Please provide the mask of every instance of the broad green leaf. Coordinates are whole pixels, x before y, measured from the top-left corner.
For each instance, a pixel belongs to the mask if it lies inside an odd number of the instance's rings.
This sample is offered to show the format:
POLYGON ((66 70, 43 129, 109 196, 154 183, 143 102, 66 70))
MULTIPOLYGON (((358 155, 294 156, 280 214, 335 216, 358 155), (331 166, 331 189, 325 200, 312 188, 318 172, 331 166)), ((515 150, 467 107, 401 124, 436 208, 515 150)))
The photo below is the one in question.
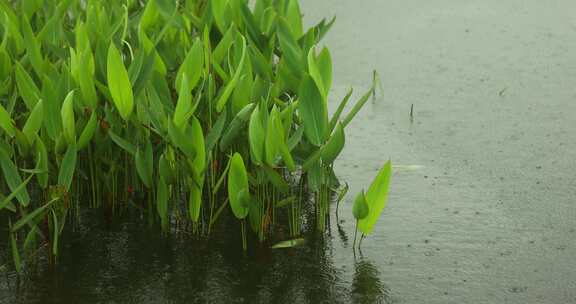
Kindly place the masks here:
POLYGON ((43 121, 44 109, 42 100, 39 100, 32 111, 31 111, 29 116, 25 124, 22 129, 22 131, 26 136, 29 142, 32 144, 36 138, 36 135, 40 129, 42 125, 43 121))
POLYGON ((252 65, 250 61, 250 56, 246 56, 243 67, 242 65, 237 68, 242 69, 242 75, 239 80, 235 88, 231 97, 232 112, 235 114, 243 108, 246 104, 250 103, 251 91, 253 86, 252 65))
POLYGON ((336 126, 340 117, 341 114, 348 102, 353 92, 354 91, 351 87, 345 96, 340 103, 337 109, 332 116, 329 123, 329 128, 330 132, 332 132, 336 126))
POLYGON ((246 41, 244 37, 240 36, 242 42, 241 55, 241 59, 231 80, 227 83, 222 92, 216 103, 216 108, 217 112, 221 112, 228 100, 231 94, 235 88, 242 73, 242 67, 243 67, 246 55, 246 41))
POLYGON ((10 115, 4 107, 0 103, 0 126, 9 137, 14 137, 15 135, 15 128, 13 124, 13 122, 10 116, 10 115))
POLYGON ((31 146, 30 141, 29 143, 28 139, 25 134, 16 128, 15 131, 15 140, 20 153, 23 156, 27 156, 29 153, 31 146))
MULTIPOLYGON (((143 46, 145 53, 154 53, 154 63, 153 70, 159 73, 163 77, 166 75, 167 71, 164 61, 157 51, 154 44, 148 37, 142 29, 139 32, 139 38, 143 46)), ((147 2, 151 3, 152 1, 147 2)))
POLYGON ((9 54, 6 50, 3 44, 0 47, 0 95, 4 95, 9 93, 12 89, 12 75, 13 67, 12 60, 9 54))
POLYGON ((329 52, 327 48, 324 48, 320 54, 316 57, 314 48, 311 48, 307 56, 309 73, 312 78, 316 84, 324 99, 324 102, 327 102, 327 97, 330 89, 331 83, 332 72, 331 67, 331 60, 329 52))
POLYGON ((127 70, 128 75, 133 88, 139 74, 143 67, 146 54, 145 52, 138 52, 135 56, 131 61, 130 65, 127 70))
POLYGON ((5 31, 9 36, 13 38, 15 45, 16 53, 20 54, 24 46, 23 38, 20 32, 20 21, 18 17, 14 11, 12 5, 8 1, 2 0, 0 3, 0 7, 4 17, 5 21, 6 22, 2 25, 5 26, 5 31))
MULTIPOLYGON (((261 48, 265 48, 265 37, 262 32, 260 25, 257 21, 255 17, 250 9, 248 2, 244 1, 238 1, 236 0, 231 3, 235 4, 232 10, 237 13, 240 12, 241 19, 243 21, 236 21, 240 24, 244 24, 245 28, 254 44, 261 48)), ((238 16, 237 19, 240 19, 238 16)))
POLYGON ((271 111, 266 122, 265 145, 265 160, 266 164, 272 167, 276 167, 276 159, 278 155, 279 151, 279 144, 280 146, 278 135, 279 137, 278 131, 276 128, 275 120, 277 116, 277 109, 275 105, 271 111))
MULTIPOLYGON (((3 198, 0 202, 0 211, 5 208, 6 208, 10 210, 11 201, 19 195, 21 191, 25 191, 27 185, 30 181, 34 175, 32 174, 27 178, 12 191, 7 197, 3 198)), ((15 208, 14 210, 11 211, 15 211, 15 208)))
POLYGON ((200 209, 202 202, 202 193, 204 182, 204 171, 206 167, 206 155, 203 131, 199 121, 196 117, 193 117, 191 126, 192 140, 193 144, 196 149, 196 154, 192 163, 192 167, 194 171, 194 180, 190 184, 189 210, 191 218, 194 222, 198 221, 200 214, 200 209))
POLYGON ((249 121, 251 114, 255 107, 255 103, 251 103, 247 105, 235 116, 223 135, 220 141, 220 150, 224 151, 238 138, 245 126, 249 121))
POLYGON ((168 209, 169 191, 168 187, 166 183, 162 177, 160 177, 157 186, 157 212, 160 217, 163 229, 166 229, 168 224, 168 209))
POLYGON ((38 208, 33 211, 17 221, 11 228, 11 232, 13 233, 17 231, 26 225, 30 222, 38 217, 43 216, 44 212, 46 212, 47 208, 51 206, 54 202, 58 200, 58 198, 56 198, 49 201, 49 202, 38 208))
POLYGON ((21 23, 22 36, 26 47, 28 57, 37 75, 41 76, 44 72, 44 60, 42 56, 40 45, 33 32, 28 19, 24 16, 22 16, 21 23))
POLYGON ((269 165, 273 166, 276 155, 278 152, 280 154, 285 164, 291 172, 295 170, 295 164, 285 140, 283 124, 282 124, 278 110, 274 107, 270 115, 267 128, 266 139, 266 159, 269 165))
POLYGON ((32 110, 36 104, 39 100, 41 95, 38 88, 31 77, 26 71, 20 64, 21 63, 16 63, 15 74, 16 82, 21 96, 28 110, 32 110))
POLYGON ((216 24, 221 33, 223 33, 229 28, 230 20, 229 0, 211 0, 212 14, 216 24))
POLYGON ((176 170, 173 165, 168 159, 167 155, 169 152, 167 149, 160 157, 158 163, 158 168, 160 176, 164 179, 166 183, 170 184, 174 184, 176 181, 176 174, 175 172, 176 170))
POLYGON ((241 195, 240 194, 243 190, 245 194, 249 193, 249 189, 248 178, 245 166, 242 157, 239 153, 235 153, 232 157, 230 161, 231 162, 230 167, 228 174, 228 194, 232 210, 236 218, 243 219, 247 216, 249 209, 245 204, 241 195))
POLYGON ((266 135, 265 130, 263 124, 263 120, 262 116, 260 112, 260 107, 256 106, 251 115, 250 118, 248 130, 249 134, 249 140, 252 162, 258 165, 262 165, 265 158, 264 149, 266 135))
POLYGON ((269 60, 262 54, 258 48, 252 45, 249 45, 249 49, 250 61, 253 64, 254 72, 265 80, 270 81, 272 78, 272 66, 269 60))
POLYGON ((62 119, 64 136, 68 144, 71 145, 76 143, 75 119, 74 114, 74 91, 70 91, 63 102, 60 114, 62 119))
POLYGON ((152 145, 149 140, 146 143, 144 150, 140 149, 140 147, 136 148, 135 161, 137 172, 140 178, 144 184, 147 188, 152 188, 153 170, 153 150, 152 145))
POLYGON ((319 161, 314 162, 307 171, 308 173, 308 186, 311 190, 315 192, 319 191, 321 184, 322 186, 323 180, 323 175, 322 168, 319 161))
POLYGON ((264 166, 264 172, 266 177, 270 183, 274 186, 276 190, 280 191, 282 193, 287 193, 289 189, 289 185, 288 184, 282 176, 276 170, 271 168, 267 166, 264 166))
POLYGON ((305 239, 301 238, 296 238, 298 239, 295 239, 284 241, 274 244, 271 248, 274 249, 280 249, 297 247, 302 245, 305 243, 305 239))
POLYGON ((16 197, 20 204, 25 207, 29 205, 30 199, 28 192, 25 187, 23 189, 18 187, 23 183, 17 168, 3 150, 0 150, 0 166, 2 170, 3 176, 10 190, 17 193, 16 197))
POLYGON ((270 36, 275 28, 274 28, 277 22, 277 18, 279 14, 278 14, 274 8, 270 7, 266 8, 268 9, 265 9, 260 20, 260 26, 263 32, 270 36))
POLYGON ((98 124, 97 115, 96 111, 92 111, 92 113, 81 134, 78 140, 78 149, 79 151, 83 149, 89 144, 93 137, 95 133, 98 124))
MULTIPOLYGON (((56 43, 62 39, 63 39, 64 34, 61 27, 63 18, 67 12, 70 5, 72 4, 73 0, 63 0, 59 1, 58 5, 44 25, 41 29, 36 37, 38 41, 45 43, 46 46, 49 43, 56 43)), ((41 3, 45 0, 33 0, 41 3)))
POLYGON ((212 57, 213 63, 218 64, 220 64, 227 55, 230 48, 234 40, 235 32, 236 34, 235 27, 231 26, 226 32, 212 53, 212 57))
POLYGON ((299 102, 292 102, 283 109, 280 113, 280 118, 283 126, 284 132, 284 138, 288 138, 291 130, 294 123, 294 113, 297 107, 298 103, 299 102))
POLYGON ((198 186, 195 182, 191 182, 190 185, 190 190, 188 207, 191 220, 194 222, 198 222, 198 221, 200 217, 200 213, 202 202, 202 188, 198 186))
POLYGON ((309 29, 307 33, 312 33, 314 37, 314 42, 316 43, 321 40, 322 40, 325 35, 332 26, 336 20, 336 17, 333 17, 330 21, 326 22, 326 19, 322 19, 317 25, 309 29))
POLYGON ((281 17, 278 20, 278 26, 277 33, 281 49, 283 53, 283 57, 286 61, 286 62, 292 73, 294 73, 297 77, 301 75, 304 68, 304 58, 302 50, 298 44, 294 34, 285 18, 281 17))
POLYGON ((14 233, 10 233, 10 237, 12 254, 13 259, 16 270, 18 273, 21 271, 21 260, 18 249, 16 240, 14 236, 14 233))
POLYGON ((220 138, 222 133, 224 129, 227 118, 227 111, 225 110, 220 113, 218 118, 214 124, 212 126, 206 137, 205 143, 206 149, 204 149, 208 152, 211 152, 220 138))
MULTIPOLYGON (((94 76, 93 71, 90 71, 90 62, 94 61, 92 55, 89 50, 84 53, 80 53, 79 57, 81 62, 78 66, 78 82, 80 86, 80 90, 83 98, 82 100, 85 105, 90 109, 95 110, 97 105, 97 98, 95 86, 94 81, 94 76)), ((93 69, 93 63, 92 66, 93 69)))
POLYGON ((134 96, 138 98, 146 87, 153 75, 155 71, 155 64, 157 60, 157 54, 154 52, 150 52, 146 53, 142 52, 143 67, 139 71, 133 83, 133 90, 134 96))
POLYGON ((140 19, 139 27, 143 30, 146 30, 152 26, 157 22, 159 15, 157 4, 156 5, 157 0, 149 0, 147 2, 140 19))
POLYGON ((42 82, 42 100, 44 104, 44 125, 46 132, 50 139, 55 140, 62 132, 62 121, 60 113, 62 102, 62 98, 65 93, 60 93, 61 89, 65 90, 62 79, 66 77, 61 76, 56 79, 52 79, 54 75, 49 76, 45 75, 42 82))
POLYGON ((109 90, 115 105, 120 115, 124 120, 128 120, 133 110, 134 105, 132 88, 128 74, 123 62, 120 54, 112 42, 108 48, 107 65, 107 78, 109 90))
POLYGON ((188 79, 187 75, 183 74, 181 83, 181 87, 179 89, 178 99, 173 118, 174 125, 181 129, 185 127, 188 123, 188 119, 192 116, 195 109, 192 102, 192 97, 188 79))
POLYGON ((330 53, 328 48, 325 46, 316 58, 316 67, 320 75, 323 82, 323 85, 326 95, 327 96, 331 88, 332 82, 332 61, 330 53))
POLYGON ((94 61, 91 54, 92 49, 91 48, 90 38, 88 33, 86 23, 79 21, 76 25, 75 31, 76 45, 76 50, 80 53, 88 53, 91 55, 87 58, 83 58, 87 61, 81 61, 87 66, 87 70, 92 76, 95 70, 94 61))
POLYGON ((289 148, 291 151, 300 143, 304 133, 304 129, 303 126, 299 126, 296 130, 289 138, 287 141, 287 144, 289 148))
POLYGON ((189 125, 185 125, 183 130, 175 126, 172 121, 169 121, 168 130, 169 137, 173 145, 183 152, 186 157, 190 160, 193 159, 196 153, 196 149, 194 146, 192 141, 190 140, 191 136, 191 129, 189 125))
POLYGON ((302 18, 298 2, 298 0, 289 0, 286 12, 286 19, 296 39, 298 39, 302 36, 303 32, 302 18))
POLYGON ((364 94, 356 103, 350 111, 346 116, 342 122, 343 126, 346 127, 352 120, 357 114, 368 100, 373 93, 374 89, 374 84, 373 84, 369 91, 364 94))
POLYGON ((201 40, 197 39, 196 40, 192 47, 187 54, 177 73, 176 79, 175 88, 181 88, 181 81, 184 74, 188 75, 188 86, 191 91, 194 87, 195 88, 202 75, 204 62, 204 55, 203 44, 201 40))
POLYGON ((332 164, 341 152, 344 147, 345 143, 345 136, 343 126, 339 123, 332 135, 328 140, 326 144, 322 148, 321 156, 323 163, 328 164, 332 164))
POLYGON ((367 203, 364 191, 361 191, 357 196, 354 202, 353 209, 352 208, 353 215, 356 220, 361 220, 367 217, 369 213, 369 207, 367 203))
POLYGON ((68 147, 66 152, 61 162, 58 177, 58 185, 63 186, 66 191, 69 191, 72 183, 74 174, 76 167, 77 155, 77 151, 76 144, 70 144, 68 147))
POLYGON ((48 159, 48 154, 45 146, 43 142, 37 134, 36 136, 35 146, 36 150, 36 169, 40 171, 40 172, 36 174, 39 183, 42 188, 46 188, 48 185, 48 181, 49 177, 48 172, 49 168, 48 159))
POLYGON ((366 193, 366 199, 369 209, 369 213, 367 217, 358 222, 358 228, 364 235, 368 235, 372 230, 385 206, 387 201, 391 172, 391 163, 389 160, 379 172, 373 181, 366 193))
POLYGON ((22 11, 27 18, 29 18, 38 10, 42 7, 43 1, 44 0, 20 0, 20 4, 22 11))
POLYGON ((201 181, 196 181, 199 185, 203 184, 204 171, 206 167, 206 154, 204 136, 202 127, 199 120, 193 115, 191 123, 191 139, 192 143, 195 148, 195 152, 194 159, 192 163, 194 169, 198 175, 196 178, 201 177, 201 181))
POLYGON ((307 139, 314 145, 319 146, 323 144, 328 127, 327 108, 326 104, 323 102, 323 98, 315 83, 311 77, 306 75, 302 81, 299 92, 300 100, 298 106, 299 113, 302 119, 304 127, 304 133, 307 139))
POLYGON ((110 130, 109 129, 108 134, 114 143, 115 143, 121 148, 125 151, 129 153, 130 155, 134 156, 136 152, 136 148, 134 145, 123 138, 119 136, 110 130))
POLYGON ((149 103, 143 107, 148 113, 152 123, 155 128, 163 133, 165 132, 167 126, 167 122, 169 118, 166 114, 165 108, 158 94, 154 88, 150 87, 146 89, 146 99, 149 103))

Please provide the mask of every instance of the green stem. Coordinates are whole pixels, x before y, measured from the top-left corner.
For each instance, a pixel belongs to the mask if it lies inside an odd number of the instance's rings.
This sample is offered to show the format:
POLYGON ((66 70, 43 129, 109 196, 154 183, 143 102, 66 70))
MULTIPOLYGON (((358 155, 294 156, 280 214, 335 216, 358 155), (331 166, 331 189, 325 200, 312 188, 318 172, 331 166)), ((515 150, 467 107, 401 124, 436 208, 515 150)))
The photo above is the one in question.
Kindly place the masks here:
POLYGON ((360 221, 356 220, 355 231, 354 236, 353 247, 355 250, 356 244, 357 235, 358 229, 358 222, 360 221))
POLYGON ((246 252, 247 250, 247 245, 245 223, 245 219, 241 220, 241 225, 242 241, 243 251, 246 252))

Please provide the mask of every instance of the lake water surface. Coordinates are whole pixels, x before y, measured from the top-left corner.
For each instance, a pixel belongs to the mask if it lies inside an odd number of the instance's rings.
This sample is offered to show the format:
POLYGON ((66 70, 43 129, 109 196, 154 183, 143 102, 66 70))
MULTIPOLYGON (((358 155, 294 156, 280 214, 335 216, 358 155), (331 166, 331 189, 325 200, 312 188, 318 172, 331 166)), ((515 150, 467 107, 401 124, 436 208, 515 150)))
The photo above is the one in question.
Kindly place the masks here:
MULTIPOLYGON (((302 1, 302 9, 309 24, 332 14, 339 18, 324 42, 330 47, 334 63, 333 105, 344 95, 349 85, 355 86, 357 96, 367 89, 374 68, 380 72, 384 91, 363 110, 347 131, 347 145, 335 168, 341 179, 350 183, 350 192, 325 236, 309 234, 305 246, 284 250, 253 248, 243 257, 236 226, 231 222, 212 243, 192 241, 185 233, 165 237, 134 214, 127 214, 108 224, 98 212, 65 233, 61 261, 56 269, 43 266, 15 290, 13 273, 0 275, 0 303, 576 303, 576 14, 576 2, 567 0, 436 0, 432 1, 334 0, 302 1), (385 161, 391 158, 395 165, 389 204, 373 234, 363 241, 362 253, 351 250, 354 226, 350 205, 356 192, 367 185, 385 161), (413 104, 413 119, 409 114, 413 104)), ((0 242, 1 262, 8 262, 5 241, 0 242)))

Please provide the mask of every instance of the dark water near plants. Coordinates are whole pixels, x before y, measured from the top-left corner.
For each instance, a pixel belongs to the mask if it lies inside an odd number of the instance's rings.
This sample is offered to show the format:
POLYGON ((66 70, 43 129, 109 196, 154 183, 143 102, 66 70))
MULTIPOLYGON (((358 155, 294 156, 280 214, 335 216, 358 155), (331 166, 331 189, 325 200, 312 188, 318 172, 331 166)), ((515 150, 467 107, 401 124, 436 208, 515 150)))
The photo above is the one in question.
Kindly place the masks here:
POLYGON ((305 245, 293 249, 271 250, 268 246, 252 247, 246 255, 242 254, 239 225, 232 222, 209 243, 192 239, 183 233, 162 236, 157 227, 151 228, 145 224, 146 220, 133 215, 118 216, 113 223, 107 223, 105 214, 90 212, 82 217, 89 220, 65 232, 61 261, 56 269, 51 268, 42 260, 35 271, 21 282, 16 293, 15 276, 8 273, 9 284, 3 277, 0 291, 6 295, 0 302, 5 303, 271 303, 319 303, 372 302, 386 299, 388 290, 381 281, 378 267, 358 254, 353 263, 346 267, 336 265, 333 258, 333 240, 330 236, 320 237, 310 234, 305 245), (351 275, 350 282, 347 277, 349 271, 351 275))
MULTIPOLYGON (((143 303, 551 303, 576 303, 576 88, 576 3, 568 0, 508 0, 363 1, 317 0, 303 2, 303 11, 309 21, 336 14, 338 19, 326 42, 331 48, 335 67, 333 101, 343 96, 349 84, 364 92, 373 68, 380 71, 385 93, 364 109, 347 131, 347 147, 335 166, 342 180, 349 182, 351 190, 340 211, 340 228, 335 218, 325 238, 309 237, 305 246, 286 250, 252 249, 247 257, 242 257, 237 227, 229 225, 230 235, 210 244, 191 242, 186 235, 164 237, 140 221, 127 216, 110 225, 97 219, 65 234, 62 262, 56 271, 43 267, 15 293, 2 273, 0 277, 0 303, 143 303), (373 235, 364 241, 362 254, 353 255, 350 245, 354 227, 350 210, 354 194, 369 183, 378 168, 390 157, 396 165, 390 201, 373 235), (410 121, 409 108, 414 103, 414 118, 410 121)), ((0 242, 0 255, 5 263, 6 243, 0 242)))

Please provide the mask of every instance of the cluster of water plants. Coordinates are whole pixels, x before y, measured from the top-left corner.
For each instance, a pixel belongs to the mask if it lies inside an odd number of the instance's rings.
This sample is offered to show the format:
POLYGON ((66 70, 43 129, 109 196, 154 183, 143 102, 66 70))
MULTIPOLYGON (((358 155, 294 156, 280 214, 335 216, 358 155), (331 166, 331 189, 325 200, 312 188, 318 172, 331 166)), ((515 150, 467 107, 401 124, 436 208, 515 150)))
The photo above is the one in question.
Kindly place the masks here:
MULTIPOLYGON (((332 81, 332 65, 329 49, 316 46, 335 21, 324 20, 304 30, 298 0, 207 0, 134 0, 116 1, 94 0, 0 0, 0 211, 8 221, 13 259, 17 270, 41 248, 47 248, 51 259, 58 257, 60 237, 66 223, 78 215, 81 208, 105 208, 114 212, 128 208, 139 210, 166 232, 185 230, 200 238, 207 238, 219 223, 234 216, 246 249, 249 234, 261 241, 268 239, 279 226, 285 227, 293 239, 299 237, 304 223, 315 225, 319 231, 325 231, 331 200, 344 194, 333 170, 333 163, 344 147, 346 127, 374 92, 374 85, 350 107, 351 89, 329 118, 327 103, 332 81), (307 210, 311 210, 313 221, 305 222, 307 210)), ((354 206, 354 215, 363 234, 369 234, 385 203, 391 167, 387 162, 366 193, 359 194, 354 206)))

